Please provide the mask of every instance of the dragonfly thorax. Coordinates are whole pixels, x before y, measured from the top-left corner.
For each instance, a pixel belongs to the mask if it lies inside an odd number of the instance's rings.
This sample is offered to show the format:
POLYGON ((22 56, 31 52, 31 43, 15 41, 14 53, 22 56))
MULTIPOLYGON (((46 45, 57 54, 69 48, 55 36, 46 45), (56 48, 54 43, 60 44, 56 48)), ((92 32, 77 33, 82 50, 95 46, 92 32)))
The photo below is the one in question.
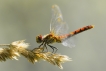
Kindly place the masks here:
POLYGON ((47 43, 47 44, 56 43, 54 42, 61 43, 61 39, 57 36, 51 33, 49 35, 48 33, 45 37, 44 35, 43 41, 47 43))
POLYGON ((53 34, 49 34, 42 36, 40 35, 36 37, 36 42, 39 43, 43 42, 47 44, 56 43, 54 42, 61 43, 61 41, 60 37, 56 36, 53 34))

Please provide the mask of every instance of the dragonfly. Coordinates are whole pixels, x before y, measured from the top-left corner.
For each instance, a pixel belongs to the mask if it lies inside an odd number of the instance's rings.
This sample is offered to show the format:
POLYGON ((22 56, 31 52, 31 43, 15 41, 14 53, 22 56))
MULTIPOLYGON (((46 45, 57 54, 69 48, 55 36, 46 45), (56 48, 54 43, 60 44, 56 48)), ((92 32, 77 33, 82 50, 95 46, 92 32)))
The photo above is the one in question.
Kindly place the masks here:
POLYGON ((52 8, 52 16, 50 24, 50 33, 42 36, 43 35, 38 35, 36 38, 36 42, 39 43, 41 43, 39 47, 45 47, 47 50, 47 46, 51 47, 53 49, 53 53, 55 48, 57 50, 55 52, 59 49, 55 47, 50 45, 50 44, 55 43, 61 43, 65 46, 70 47, 75 47, 75 44, 74 44, 72 39, 71 38, 76 35, 84 31, 94 28, 94 26, 92 25, 85 26, 76 30, 72 32, 68 32, 68 25, 63 21, 63 17, 60 9, 58 5, 53 5, 52 8))

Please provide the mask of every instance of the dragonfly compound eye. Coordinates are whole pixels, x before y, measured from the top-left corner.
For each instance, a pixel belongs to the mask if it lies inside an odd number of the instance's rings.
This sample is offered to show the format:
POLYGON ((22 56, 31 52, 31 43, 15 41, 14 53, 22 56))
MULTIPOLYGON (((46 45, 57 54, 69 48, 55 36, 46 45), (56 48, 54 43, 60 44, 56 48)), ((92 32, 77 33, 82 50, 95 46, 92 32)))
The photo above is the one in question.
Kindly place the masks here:
POLYGON ((37 43, 41 43, 42 41, 42 36, 40 35, 36 37, 36 41, 37 43))

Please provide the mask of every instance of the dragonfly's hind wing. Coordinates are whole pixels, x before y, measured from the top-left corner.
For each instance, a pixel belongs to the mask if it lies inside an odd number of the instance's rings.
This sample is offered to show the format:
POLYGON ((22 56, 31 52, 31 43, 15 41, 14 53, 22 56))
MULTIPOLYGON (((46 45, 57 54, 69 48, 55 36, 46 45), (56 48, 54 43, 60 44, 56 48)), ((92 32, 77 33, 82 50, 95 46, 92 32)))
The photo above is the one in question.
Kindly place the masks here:
POLYGON ((71 38, 63 39, 62 43, 64 46, 71 47, 69 48, 75 47, 74 37, 73 39, 73 37, 69 37, 71 38))

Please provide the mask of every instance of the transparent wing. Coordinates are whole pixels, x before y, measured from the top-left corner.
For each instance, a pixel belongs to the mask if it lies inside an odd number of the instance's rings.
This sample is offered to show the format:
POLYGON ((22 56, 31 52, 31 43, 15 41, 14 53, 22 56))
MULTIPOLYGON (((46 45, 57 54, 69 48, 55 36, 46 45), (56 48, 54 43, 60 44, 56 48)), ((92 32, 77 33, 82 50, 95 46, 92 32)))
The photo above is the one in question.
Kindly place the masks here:
MULTIPOLYGON (((68 28, 69 30, 68 26, 63 20, 62 14, 60 9, 59 6, 55 5, 53 5, 52 8, 52 18, 50 24, 50 32, 52 33, 53 31, 54 34, 59 36, 64 35, 69 33, 68 28)), ((72 42, 72 37, 69 39, 63 40, 62 44, 65 46, 72 47, 74 47, 75 46, 73 40, 72 42)))
POLYGON ((59 7, 57 5, 53 5, 52 8, 52 18, 50 24, 50 32, 52 32, 56 34, 57 35, 61 35, 66 34, 68 30, 68 26, 67 25, 63 20, 62 14, 59 7))
POLYGON ((71 47, 69 48, 75 47, 75 42, 72 40, 74 40, 73 37, 70 37, 70 38, 62 41, 62 44, 65 46, 71 47))

